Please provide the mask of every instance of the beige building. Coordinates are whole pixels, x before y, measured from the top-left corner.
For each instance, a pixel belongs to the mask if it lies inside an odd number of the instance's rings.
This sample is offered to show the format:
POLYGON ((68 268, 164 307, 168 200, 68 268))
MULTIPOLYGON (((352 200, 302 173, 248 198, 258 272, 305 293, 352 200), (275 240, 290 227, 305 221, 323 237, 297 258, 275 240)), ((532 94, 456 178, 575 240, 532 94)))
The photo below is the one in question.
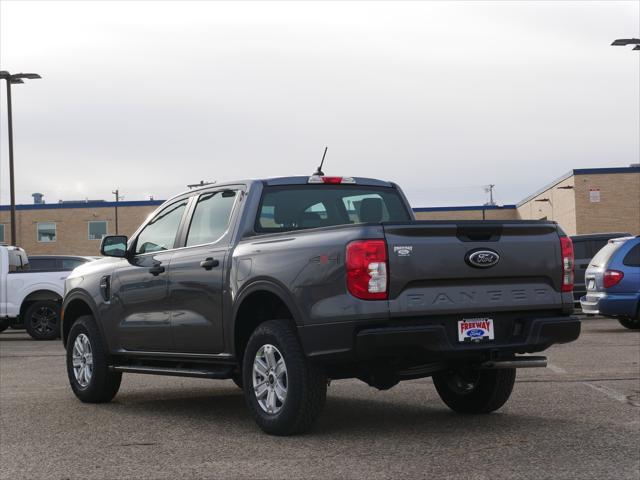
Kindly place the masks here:
POLYGON ((496 206, 437 207, 414 209, 417 218, 427 220, 456 219, 544 219, 557 221, 568 235, 607 232, 628 232, 635 235, 640 234, 640 166, 617 168, 575 169, 561 177, 514 205, 496 206))
MULTIPOLYGON (((99 255, 100 241, 104 235, 115 234, 115 222, 116 202, 91 201, 50 204, 16 205, 17 244, 26 250, 29 255, 48 254, 99 255)), ((163 201, 118 201, 118 234, 131 235, 145 219, 163 201)), ((10 214, 9 206, 0 206, 0 243, 11 243, 10 214)))

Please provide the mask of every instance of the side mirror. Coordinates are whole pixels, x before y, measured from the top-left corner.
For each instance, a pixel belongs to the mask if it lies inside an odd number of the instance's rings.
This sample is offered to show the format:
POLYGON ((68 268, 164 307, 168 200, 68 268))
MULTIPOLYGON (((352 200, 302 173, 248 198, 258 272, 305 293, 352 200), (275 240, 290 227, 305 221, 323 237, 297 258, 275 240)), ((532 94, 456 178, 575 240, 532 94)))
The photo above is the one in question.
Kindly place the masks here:
POLYGON ((122 258, 126 257, 127 247, 127 243, 128 239, 127 236, 121 235, 112 235, 103 237, 100 249, 100 253, 105 256, 122 258))

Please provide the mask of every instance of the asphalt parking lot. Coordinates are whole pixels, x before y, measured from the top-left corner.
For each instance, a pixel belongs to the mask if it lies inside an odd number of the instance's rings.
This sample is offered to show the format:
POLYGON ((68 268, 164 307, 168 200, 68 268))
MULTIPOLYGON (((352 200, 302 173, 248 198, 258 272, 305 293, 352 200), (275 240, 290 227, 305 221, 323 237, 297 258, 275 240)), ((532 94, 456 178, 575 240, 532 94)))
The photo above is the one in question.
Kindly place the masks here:
POLYGON ((583 332, 578 342, 549 349, 550 368, 520 370, 515 390, 508 404, 495 414, 483 416, 461 416, 451 412, 443 405, 429 379, 405 382, 383 393, 355 380, 332 382, 325 411, 313 433, 288 439, 262 435, 247 413, 240 390, 230 381, 214 381, 126 374, 119 394, 111 404, 93 405, 79 403, 69 389, 64 366, 64 350, 59 342, 34 342, 24 332, 12 330, 0 334, 0 479, 37 478, 396 478, 525 478, 640 479, 640 332, 624 329, 614 320, 589 318, 583 321, 583 332))

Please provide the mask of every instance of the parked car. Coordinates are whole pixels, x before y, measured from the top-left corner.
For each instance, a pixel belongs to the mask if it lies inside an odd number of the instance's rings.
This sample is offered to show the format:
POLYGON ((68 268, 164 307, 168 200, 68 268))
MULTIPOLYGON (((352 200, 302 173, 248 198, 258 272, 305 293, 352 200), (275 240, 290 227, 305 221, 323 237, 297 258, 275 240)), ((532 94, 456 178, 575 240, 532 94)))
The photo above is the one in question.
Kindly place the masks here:
POLYGON ((597 314, 617 318, 622 325, 630 329, 640 329, 640 236, 611 239, 596 255, 592 260, 586 272, 587 291, 581 300, 582 311, 589 314, 597 314))
POLYGON ((40 256, 29 258, 22 248, 11 246, 0 246, 0 332, 8 328, 25 328, 31 337, 38 340, 50 340, 58 337, 60 333, 60 308, 64 290, 64 281, 74 265, 82 264, 92 260, 92 257, 48 256, 40 256))
POLYGON ((586 294, 585 274, 588 266, 591 260, 600 249, 605 246, 610 239, 630 236, 630 233, 608 232, 610 233, 598 233, 577 235, 571 236, 574 248, 575 266, 574 299, 577 307, 580 307, 580 298, 586 294))
POLYGON ((233 380, 244 389, 246 403, 258 425, 269 434, 286 435, 309 430, 324 406, 328 379, 358 378, 378 389, 387 389, 404 380, 431 376, 442 399, 453 410, 464 413, 488 413, 501 407, 511 395, 518 367, 546 366, 546 357, 519 355, 541 351, 552 345, 574 341, 580 333, 580 321, 573 315, 573 244, 554 221, 417 221, 398 185, 373 179, 315 175, 217 184, 186 192, 164 203, 131 237, 109 236, 102 240, 101 254, 112 257, 80 266, 67 278, 62 331, 70 387, 82 402, 108 402, 116 395, 124 372, 172 375, 233 380))

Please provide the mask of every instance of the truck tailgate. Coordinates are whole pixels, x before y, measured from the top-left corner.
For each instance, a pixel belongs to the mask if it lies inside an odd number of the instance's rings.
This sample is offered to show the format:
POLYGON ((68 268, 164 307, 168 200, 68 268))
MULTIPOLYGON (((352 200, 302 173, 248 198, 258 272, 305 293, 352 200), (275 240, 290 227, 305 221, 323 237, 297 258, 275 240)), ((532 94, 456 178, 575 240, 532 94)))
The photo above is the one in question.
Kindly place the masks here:
POLYGON ((403 224, 383 224, 388 247, 390 276, 389 283, 389 304, 391 316, 417 316, 437 314, 480 313, 526 310, 546 310, 562 308, 561 279, 561 256, 559 234, 556 224, 547 222, 517 221, 511 222, 447 222, 417 221, 403 224), (470 254, 480 250, 496 252, 500 259, 491 266, 476 266, 469 260, 470 254))

